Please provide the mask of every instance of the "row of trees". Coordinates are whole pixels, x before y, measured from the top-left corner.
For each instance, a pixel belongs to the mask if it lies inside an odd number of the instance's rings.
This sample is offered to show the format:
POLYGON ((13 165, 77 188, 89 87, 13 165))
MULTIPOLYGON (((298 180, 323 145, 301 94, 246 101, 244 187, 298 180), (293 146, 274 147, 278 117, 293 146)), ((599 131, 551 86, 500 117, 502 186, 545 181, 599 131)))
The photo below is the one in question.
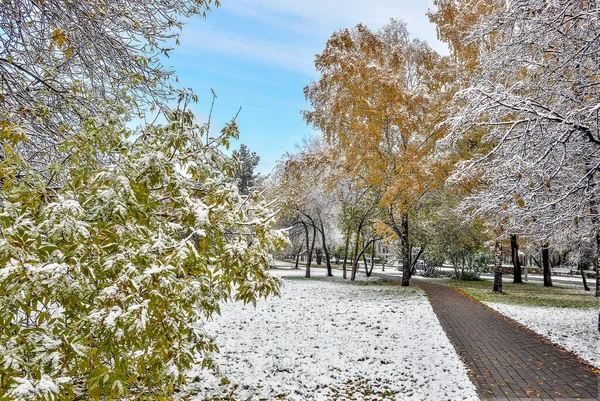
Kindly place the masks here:
MULTIPOLYGON (((307 143, 299 153, 287 157, 280 175, 290 216, 318 231, 321 202, 334 210, 330 225, 334 225, 347 241, 354 235, 354 267, 362 245, 392 238, 399 240, 403 271, 402 285, 408 285, 417 255, 450 259, 467 257, 450 254, 464 247, 471 256, 488 240, 495 259, 494 291, 502 292, 502 245, 510 241, 515 261, 515 282, 520 282, 518 238, 541 250, 547 285, 550 285, 549 250, 584 256, 592 244, 600 251, 600 232, 598 223, 597 186, 600 99, 597 92, 600 43, 597 22, 600 12, 591 2, 525 0, 516 2, 471 0, 463 2, 436 0, 437 10, 428 16, 437 26, 439 38, 449 45, 450 56, 440 56, 424 42, 410 38, 404 23, 394 20, 375 33, 362 25, 334 33, 314 62, 320 77, 305 88, 305 95, 312 108, 303 114, 307 122, 322 132, 324 138, 307 143), (370 217, 348 219, 347 214, 356 205, 370 217)), ((600 296, 600 283, 597 279, 596 295, 600 296)))

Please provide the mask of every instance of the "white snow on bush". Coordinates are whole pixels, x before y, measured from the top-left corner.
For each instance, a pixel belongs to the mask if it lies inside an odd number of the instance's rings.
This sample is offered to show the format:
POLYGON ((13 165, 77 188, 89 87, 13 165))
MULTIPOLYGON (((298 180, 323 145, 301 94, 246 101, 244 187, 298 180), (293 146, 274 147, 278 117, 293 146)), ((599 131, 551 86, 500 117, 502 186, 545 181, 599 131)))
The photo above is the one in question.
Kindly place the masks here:
POLYGON ((520 323, 553 342, 576 354, 594 366, 600 369, 600 333, 598 333, 598 310, 590 309, 556 308, 506 304, 498 303, 486 303, 487 305, 508 317, 520 323))
POLYGON ((223 306, 222 316, 209 324, 207 330, 215 335, 221 352, 215 358, 221 374, 196 368, 189 371, 189 392, 197 401, 209 398, 245 400, 382 400, 478 400, 475 388, 469 380, 466 370, 443 331, 426 297, 417 289, 377 283, 377 279, 368 279, 371 283, 351 283, 340 279, 324 278, 324 269, 314 269, 312 279, 303 279, 303 271, 277 270, 273 274, 285 276, 280 297, 260 302, 255 309, 252 305, 230 304, 223 306))

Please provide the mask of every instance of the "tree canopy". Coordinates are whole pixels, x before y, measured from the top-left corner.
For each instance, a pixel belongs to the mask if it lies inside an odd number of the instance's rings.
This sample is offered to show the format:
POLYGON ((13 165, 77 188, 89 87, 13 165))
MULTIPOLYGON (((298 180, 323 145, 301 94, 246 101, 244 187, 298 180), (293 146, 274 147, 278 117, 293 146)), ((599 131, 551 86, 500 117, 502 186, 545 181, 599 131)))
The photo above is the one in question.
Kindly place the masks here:
MULTIPOLYGON (((425 42, 410 38, 405 23, 393 20, 378 32, 373 32, 363 25, 335 32, 328 41, 324 51, 315 58, 315 65, 321 77, 305 88, 306 98, 314 109, 303 112, 306 121, 322 131, 327 141, 339 150, 345 170, 365 188, 372 188, 379 196, 385 222, 403 242, 406 268, 411 265, 408 220, 409 213, 425 192, 445 179, 445 162, 436 156, 436 141, 444 132, 438 127, 444 118, 444 109, 439 106, 451 92, 451 77, 446 60, 433 51, 425 42)), ((408 286, 409 272, 404 273, 403 284, 408 286)))
POLYGON ((173 89, 169 71, 162 67, 159 57, 168 53, 169 40, 176 42, 184 18, 205 13, 209 5, 219 3, 208 0, 68 2, 36 1, 5 1, 0 9, 0 124, 2 144, 0 159, 0 362, 2 366, 1 399, 170 399, 184 387, 186 370, 192 363, 210 367, 215 344, 202 328, 227 300, 250 302, 278 292, 278 280, 268 273, 269 253, 287 243, 285 233, 272 227, 273 211, 262 198, 242 196, 235 183, 235 163, 221 151, 240 135, 235 118, 213 136, 208 124, 197 124, 189 105, 198 99, 193 93, 173 89), (134 123, 131 118, 156 107, 156 123, 134 123))

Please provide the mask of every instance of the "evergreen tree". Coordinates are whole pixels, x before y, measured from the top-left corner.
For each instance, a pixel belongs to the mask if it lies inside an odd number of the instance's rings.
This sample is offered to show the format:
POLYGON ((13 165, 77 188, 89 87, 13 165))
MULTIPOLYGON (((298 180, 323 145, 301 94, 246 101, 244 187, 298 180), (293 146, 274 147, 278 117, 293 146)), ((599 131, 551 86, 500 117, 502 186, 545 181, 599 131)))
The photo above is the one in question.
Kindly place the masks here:
POLYGON ((257 177, 258 179, 259 174, 255 174, 254 171, 260 161, 260 157, 255 152, 251 152, 249 148, 245 144, 241 144, 239 150, 233 150, 233 158, 238 162, 238 166, 235 172, 235 177, 238 188, 241 194, 246 195, 255 187, 257 177))

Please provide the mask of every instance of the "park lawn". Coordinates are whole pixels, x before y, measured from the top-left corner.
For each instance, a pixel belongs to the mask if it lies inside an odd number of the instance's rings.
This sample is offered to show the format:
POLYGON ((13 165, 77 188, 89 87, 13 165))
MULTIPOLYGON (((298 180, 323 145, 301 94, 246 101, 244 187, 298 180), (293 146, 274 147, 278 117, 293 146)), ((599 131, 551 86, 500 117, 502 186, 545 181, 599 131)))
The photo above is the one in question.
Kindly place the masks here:
POLYGON ((547 307, 586 309, 600 309, 600 298, 595 298, 594 285, 595 283, 591 281, 587 284, 593 289, 589 292, 584 291, 582 287, 569 286, 563 285, 556 285, 552 287, 544 287, 542 283, 531 283, 515 284, 503 282, 503 294, 496 294, 492 292, 492 288, 493 284, 491 280, 471 281, 466 281, 446 279, 435 279, 434 282, 455 287, 463 291, 481 302, 502 303, 508 304, 547 307))
POLYGON ((221 353, 213 355, 218 370, 207 370, 195 365, 187 374, 188 385, 182 398, 198 401, 217 400, 292 400, 296 401, 361 400, 405 400, 476 401, 478 396, 465 367, 453 348, 423 292, 415 287, 406 288, 380 279, 359 276, 356 282, 340 279, 341 272, 336 270, 333 277, 324 277, 326 270, 315 268, 310 279, 303 278, 304 270, 271 269, 271 274, 283 279, 280 296, 259 301, 256 306, 231 303, 222 305, 222 314, 204 326, 209 335, 214 335, 221 353))

